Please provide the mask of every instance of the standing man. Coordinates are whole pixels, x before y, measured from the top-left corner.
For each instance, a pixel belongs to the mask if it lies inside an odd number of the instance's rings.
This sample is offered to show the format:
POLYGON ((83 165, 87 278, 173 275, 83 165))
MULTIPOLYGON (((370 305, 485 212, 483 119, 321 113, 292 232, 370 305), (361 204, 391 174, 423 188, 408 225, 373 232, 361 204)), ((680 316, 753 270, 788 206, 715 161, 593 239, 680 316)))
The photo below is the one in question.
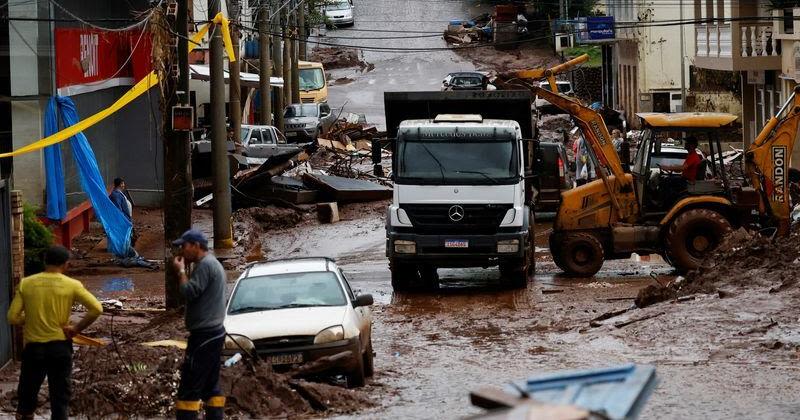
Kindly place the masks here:
POLYGON ((71 393, 72 338, 93 323, 102 314, 102 306, 96 298, 86 290, 82 283, 63 274, 66 270, 70 256, 69 251, 62 246, 52 246, 44 252, 45 271, 22 279, 8 311, 7 316, 10 324, 23 326, 24 344, 20 377, 17 391, 19 400, 17 410, 18 419, 33 419, 39 391, 45 377, 47 376, 52 419, 67 419, 69 415, 69 405, 71 393), (72 306, 77 301, 87 308, 87 312, 78 324, 73 326, 69 323, 72 306))
POLYGON ((226 274, 221 264, 208 250, 208 241, 202 233, 191 228, 172 244, 180 247, 181 256, 173 258, 174 267, 179 273, 180 291, 186 302, 185 324, 190 333, 181 372, 181 377, 177 395, 176 412, 176 419, 197 419, 200 411, 201 400, 205 401, 205 419, 222 419, 225 399, 219 387, 219 376, 222 352, 225 339, 225 330, 223 326, 225 311, 226 274), (194 264, 191 276, 187 275, 186 263, 194 264))
POLYGON ((126 184, 124 179, 118 177, 113 180, 114 188, 108 197, 114 205, 121 211, 132 224, 131 241, 131 247, 134 247, 138 236, 132 220, 132 212, 133 202, 126 188, 126 184))

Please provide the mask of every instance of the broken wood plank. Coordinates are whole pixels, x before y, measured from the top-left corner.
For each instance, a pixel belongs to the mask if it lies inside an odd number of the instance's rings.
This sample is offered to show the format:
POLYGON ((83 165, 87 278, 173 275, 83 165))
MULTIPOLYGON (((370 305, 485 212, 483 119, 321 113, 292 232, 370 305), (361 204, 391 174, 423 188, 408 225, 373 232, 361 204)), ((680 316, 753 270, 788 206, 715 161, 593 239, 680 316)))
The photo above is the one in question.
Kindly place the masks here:
POLYGON ((471 404, 477 407, 488 409, 505 408, 509 408, 514 407, 530 399, 515 395, 510 394, 499 388, 490 386, 484 386, 474 391, 470 392, 470 398, 471 404))
POLYGON ((632 308, 623 308, 625 309, 616 310, 604 313, 597 317, 592 319, 589 324, 592 327, 598 327, 602 325, 601 321, 603 321, 623 314, 629 311, 632 308))
POLYGON ((323 372, 335 367, 348 367, 347 364, 352 364, 353 360, 353 353, 350 349, 333 355, 320 358, 304 364, 288 372, 287 375, 291 377, 299 377, 311 375, 323 372))
POLYGON ((667 312, 661 312, 659 313, 651 314, 641 317, 632 319, 625 321, 621 321, 614 324, 614 328, 621 328, 632 324, 638 322, 654 318, 665 314, 667 312))

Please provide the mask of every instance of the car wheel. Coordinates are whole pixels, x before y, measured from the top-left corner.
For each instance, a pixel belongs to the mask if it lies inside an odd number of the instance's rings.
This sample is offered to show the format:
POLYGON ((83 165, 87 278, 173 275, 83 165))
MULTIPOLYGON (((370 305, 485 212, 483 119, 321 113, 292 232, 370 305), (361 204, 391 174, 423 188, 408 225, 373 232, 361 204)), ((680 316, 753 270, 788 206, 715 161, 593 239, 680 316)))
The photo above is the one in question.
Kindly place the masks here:
POLYGON ((374 374, 374 356, 372 343, 371 336, 363 357, 364 361, 364 373, 366 377, 372 377, 374 374))
POLYGON ((365 367, 365 361, 363 355, 357 355, 355 359, 356 359, 356 366, 351 372, 346 375, 347 383, 347 388, 357 388, 362 387, 366 384, 365 367))

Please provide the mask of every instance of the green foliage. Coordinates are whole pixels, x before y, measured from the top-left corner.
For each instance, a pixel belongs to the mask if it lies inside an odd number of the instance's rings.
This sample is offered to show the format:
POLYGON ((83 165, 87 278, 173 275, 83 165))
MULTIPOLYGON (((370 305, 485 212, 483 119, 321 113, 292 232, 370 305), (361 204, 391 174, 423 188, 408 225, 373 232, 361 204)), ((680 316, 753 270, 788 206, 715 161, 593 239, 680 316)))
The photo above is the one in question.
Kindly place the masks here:
POLYGON ((40 221, 37 215, 37 208, 24 203, 23 214, 24 244, 25 262, 25 275, 31 275, 43 271, 44 265, 42 258, 42 254, 47 248, 53 244, 54 236, 52 232, 40 221))
MULTIPOLYGON (((598 2, 597 0, 573 0, 569 2, 569 18, 574 18, 578 16, 589 16, 594 15, 594 10, 598 2)), ((555 19, 560 16, 559 9, 559 1, 544 1, 542 2, 536 2, 535 6, 539 15, 551 19, 555 19)))
POLYGON ((600 47, 596 46, 579 46, 570 48, 565 51, 565 56, 568 58, 572 58, 577 57, 584 54, 588 54, 590 58, 588 62, 587 62, 582 65, 589 67, 600 67, 602 64, 602 52, 600 47))

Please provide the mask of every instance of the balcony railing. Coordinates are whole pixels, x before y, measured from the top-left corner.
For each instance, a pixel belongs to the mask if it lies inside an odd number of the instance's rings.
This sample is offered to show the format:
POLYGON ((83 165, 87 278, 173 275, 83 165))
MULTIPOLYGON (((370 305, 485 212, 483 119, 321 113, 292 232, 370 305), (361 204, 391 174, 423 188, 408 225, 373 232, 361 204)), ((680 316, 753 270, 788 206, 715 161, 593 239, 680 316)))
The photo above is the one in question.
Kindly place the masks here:
POLYGON ((780 43, 773 39, 773 27, 772 23, 756 23, 752 24, 739 24, 741 40, 741 57, 767 56, 780 56, 780 43))
POLYGON ((703 24, 695 26, 696 36, 695 40, 696 56, 701 67, 732 70, 780 69, 780 42, 774 38, 772 22, 734 22, 722 24, 703 24))

